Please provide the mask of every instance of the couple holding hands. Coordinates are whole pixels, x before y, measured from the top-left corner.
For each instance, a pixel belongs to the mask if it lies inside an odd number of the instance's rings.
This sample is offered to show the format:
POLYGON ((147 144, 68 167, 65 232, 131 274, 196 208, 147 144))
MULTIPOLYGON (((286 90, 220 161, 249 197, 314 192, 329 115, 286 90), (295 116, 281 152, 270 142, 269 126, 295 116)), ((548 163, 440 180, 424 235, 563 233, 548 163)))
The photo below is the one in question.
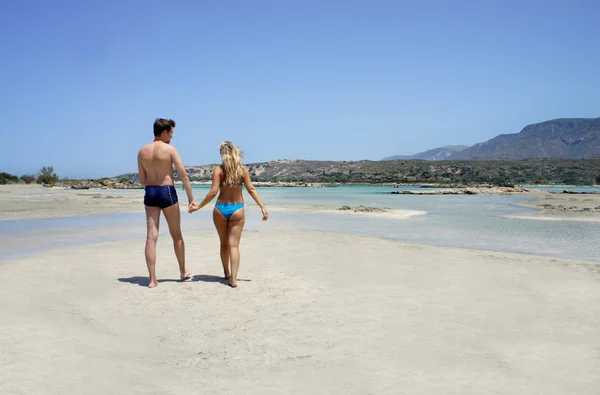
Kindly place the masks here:
POLYGON ((189 200, 188 212, 192 213, 199 210, 209 203, 219 194, 213 213, 213 221, 220 239, 220 255, 225 278, 231 287, 237 287, 237 278, 240 261, 239 243, 245 222, 245 214, 242 187, 245 188, 261 209, 263 222, 268 219, 268 214, 250 178, 249 171, 241 164, 242 153, 230 140, 219 145, 222 164, 213 168, 212 185, 206 196, 199 204, 195 203, 190 181, 178 152, 170 143, 174 133, 175 121, 161 118, 154 122, 154 141, 143 146, 138 153, 138 170, 140 181, 145 189, 144 202, 146 214, 147 234, 145 256, 149 274, 149 288, 154 288, 159 284, 156 275, 156 248, 161 211, 165 216, 179 265, 181 279, 185 280, 191 278, 191 271, 185 265, 185 246, 181 230, 180 209, 177 194, 174 185, 173 165, 182 181, 189 200))

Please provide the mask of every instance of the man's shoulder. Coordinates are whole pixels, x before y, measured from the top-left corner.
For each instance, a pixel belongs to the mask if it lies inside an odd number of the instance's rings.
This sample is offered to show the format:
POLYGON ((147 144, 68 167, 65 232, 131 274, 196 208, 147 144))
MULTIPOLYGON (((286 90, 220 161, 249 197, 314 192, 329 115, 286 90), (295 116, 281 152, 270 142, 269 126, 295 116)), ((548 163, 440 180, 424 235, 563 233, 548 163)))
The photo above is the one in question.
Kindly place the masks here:
POLYGON ((151 142, 144 144, 140 149, 140 151, 145 150, 147 150, 153 147, 154 145, 155 147, 155 142, 151 142))
POLYGON ((172 153, 177 151, 176 147, 171 144, 160 142, 163 144, 160 144, 160 149, 172 153))
POLYGON ((150 145, 152 144, 149 143, 144 145, 139 149, 138 154, 143 154, 144 152, 149 150, 150 149, 150 145))

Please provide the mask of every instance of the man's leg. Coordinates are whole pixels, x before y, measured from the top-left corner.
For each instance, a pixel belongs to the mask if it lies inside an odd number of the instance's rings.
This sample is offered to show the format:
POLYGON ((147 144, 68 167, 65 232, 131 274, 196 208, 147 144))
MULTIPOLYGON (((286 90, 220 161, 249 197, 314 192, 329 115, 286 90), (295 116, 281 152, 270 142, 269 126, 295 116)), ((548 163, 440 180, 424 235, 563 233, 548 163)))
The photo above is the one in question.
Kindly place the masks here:
POLYGON ((173 240, 175 253, 179 264, 180 278, 183 280, 190 278, 192 271, 187 269, 185 263, 185 246, 181 230, 180 221, 180 205, 177 203, 169 207, 163 209, 164 214, 167 221, 170 233, 173 240))
POLYGON ((153 207, 145 206, 147 229, 147 238, 145 248, 145 256, 149 274, 149 288, 155 288, 158 284, 156 274, 156 246, 158 235, 161 209, 158 207, 153 207))

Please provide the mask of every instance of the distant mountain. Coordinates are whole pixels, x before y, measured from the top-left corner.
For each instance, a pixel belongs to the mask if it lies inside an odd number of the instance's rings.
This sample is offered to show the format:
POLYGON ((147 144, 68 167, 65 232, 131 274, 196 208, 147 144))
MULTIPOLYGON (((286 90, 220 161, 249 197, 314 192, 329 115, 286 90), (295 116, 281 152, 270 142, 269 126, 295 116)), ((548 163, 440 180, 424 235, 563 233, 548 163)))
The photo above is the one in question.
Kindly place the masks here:
POLYGON ((436 148, 426 151, 412 155, 397 155, 384 158, 383 161, 392 160, 444 160, 454 153, 460 152, 470 146, 458 145, 454 146, 447 146, 436 148))
POLYGON ((447 160, 513 160, 533 158, 549 158, 572 159, 600 157, 600 118, 570 118, 566 119, 556 119, 526 126, 520 133, 499 135, 489 140, 448 156, 447 160))

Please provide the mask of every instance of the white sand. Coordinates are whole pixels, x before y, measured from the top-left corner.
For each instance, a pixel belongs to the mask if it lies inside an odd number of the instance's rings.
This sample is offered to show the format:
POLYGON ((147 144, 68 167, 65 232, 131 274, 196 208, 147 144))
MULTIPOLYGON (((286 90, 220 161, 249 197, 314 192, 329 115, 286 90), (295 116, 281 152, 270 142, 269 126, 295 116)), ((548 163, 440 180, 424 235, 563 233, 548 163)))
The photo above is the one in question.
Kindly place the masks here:
MULTIPOLYGON (((335 208, 323 206, 298 206, 276 205, 269 204, 267 208, 269 212, 274 212, 278 211, 285 212, 299 212, 322 213, 358 216, 379 217, 387 219, 407 219, 415 216, 426 215, 427 211, 404 209, 378 208, 382 211, 354 211, 358 206, 352 206, 350 210, 340 210, 339 207, 335 208)), ((251 209, 259 207, 255 204, 248 204, 245 206, 251 209)))
MULTIPOLYGON (((143 199, 144 190, 116 190, 104 189, 75 190, 60 188, 53 188, 36 185, 1 185, 0 190, 0 220, 21 220, 99 215, 119 213, 144 212, 143 199)), ((187 205, 187 200, 183 204, 187 205)))
POLYGON ((247 232, 243 234, 240 288, 232 289, 222 283, 216 232, 186 233, 187 257, 196 277, 185 283, 174 281, 178 273, 169 237, 160 238, 158 248, 158 276, 164 280, 155 290, 148 289, 143 252, 144 239, 57 249, 23 259, 0 262, 0 394, 367 394, 600 394, 600 267, 594 264, 541 257, 446 248, 409 246, 379 239, 314 232, 247 232))
POLYGON ((522 219, 528 220, 547 221, 565 221, 588 222, 600 222, 600 216, 593 215, 586 216, 578 215, 558 214, 555 212, 550 213, 546 212, 540 213, 534 213, 529 215, 523 214, 514 214, 506 215, 505 218, 522 219))

